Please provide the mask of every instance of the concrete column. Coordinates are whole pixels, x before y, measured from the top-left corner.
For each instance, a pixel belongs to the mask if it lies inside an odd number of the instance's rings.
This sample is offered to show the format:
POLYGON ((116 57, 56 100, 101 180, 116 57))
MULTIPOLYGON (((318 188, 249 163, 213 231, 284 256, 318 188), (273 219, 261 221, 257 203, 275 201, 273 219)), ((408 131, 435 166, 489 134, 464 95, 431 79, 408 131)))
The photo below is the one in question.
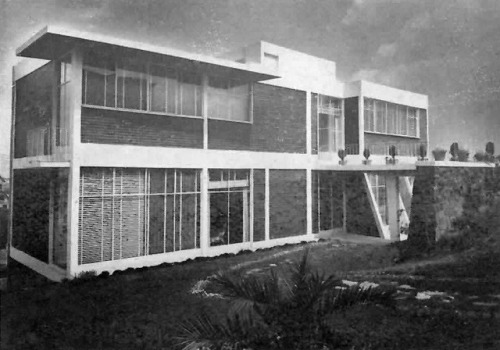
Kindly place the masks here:
POLYGON ((203 168, 201 172, 200 187, 200 248, 204 257, 208 254, 208 249, 210 245, 210 224, 209 215, 210 209, 209 205, 208 184, 209 183, 208 168, 203 168))
POLYGON ((307 221, 306 232, 308 235, 312 235, 312 181, 312 170, 307 168, 306 173, 306 205, 307 210, 306 215, 307 221))
POLYGON ((399 178, 395 175, 387 175, 386 178, 386 196, 387 194, 388 219, 390 238, 391 241, 399 241, 399 211, 400 207, 399 202, 399 178))
POLYGON ((80 184, 80 166, 81 162, 80 155, 81 134, 82 88, 83 60, 83 55, 81 49, 74 49, 71 54, 71 67, 69 89, 71 100, 70 114, 68 115, 69 149, 69 158, 71 162, 69 170, 68 199, 68 213, 67 266, 67 277, 71 278, 75 276, 75 272, 78 267, 78 232, 80 184))

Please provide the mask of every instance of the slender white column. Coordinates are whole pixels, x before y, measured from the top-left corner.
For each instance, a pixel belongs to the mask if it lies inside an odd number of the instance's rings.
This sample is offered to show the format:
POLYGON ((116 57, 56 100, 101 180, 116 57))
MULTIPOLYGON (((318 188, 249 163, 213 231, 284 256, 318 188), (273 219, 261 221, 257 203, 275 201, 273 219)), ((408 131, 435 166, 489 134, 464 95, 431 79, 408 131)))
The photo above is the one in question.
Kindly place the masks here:
POLYGON ((310 91, 306 91, 306 153, 310 155, 312 151, 312 132, 311 127, 312 123, 311 116, 311 93, 310 91))
POLYGON ((269 170, 267 167, 265 170, 265 239, 266 241, 270 239, 270 200, 269 196, 270 192, 269 185, 269 170))
POLYGON ((364 130, 365 126, 364 125, 364 104, 363 89, 363 85, 361 81, 359 98, 358 99, 358 111, 359 119, 358 117, 359 133, 359 154, 362 155, 365 147, 364 130))
POLYGON ((79 149, 81 142, 81 114, 82 88, 82 76, 83 56, 82 51, 78 49, 74 49, 71 54, 71 68, 69 88, 70 100, 70 111, 68 116, 60 116, 63 118, 68 118, 69 134, 69 155, 71 164, 69 169, 68 200, 68 223, 67 258, 67 278, 75 277, 74 276, 78 266, 78 223, 79 201, 80 159, 79 149))
POLYGON ((203 127, 203 147, 205 150, 208 149, 208 76, 204 73, 202 80, 202 105, 203 127))
POLYGON ((306 206, 306 210, 307 222, 306 231, 308 235, 312 235, 313 232, 312 227, 312 171, 310 168, 306 170, 306 206))
POLYGON ((201 172, 200 187, 200 247, 203 256, 206 256, 208 253, 209 244, 210 240, 209 202, 208 187, 209 180, 208 173, 208 168, 203 168, 201 172))

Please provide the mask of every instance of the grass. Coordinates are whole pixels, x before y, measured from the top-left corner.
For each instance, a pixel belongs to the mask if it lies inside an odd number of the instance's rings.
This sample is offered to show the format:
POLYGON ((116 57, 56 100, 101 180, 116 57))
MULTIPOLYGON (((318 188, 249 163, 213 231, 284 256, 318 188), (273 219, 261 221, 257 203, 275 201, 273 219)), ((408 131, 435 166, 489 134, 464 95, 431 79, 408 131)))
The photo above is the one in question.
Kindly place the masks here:
POLYGON ((214 307, 222 314, 227 306, 223 299, 203 298, 189 292, 196 282, 203 280, 220 270, 237 269, 247 272, 265 273, 275 265, 286 264, 301 258, 304 247, 310 247, 310 264, 328 274, 333 273, 342 278, 375 281, 396 281, 400 284, 407 283, 420 290, 438 290, 461 294, 463 301, 450 305, 440 304, 435 301, 406 301, 401 309, 381 310, 377 306, 356 308, 350 313, 340 314, 336 322, 345 348, 354 349, 407 349, 428 348, 453 349, 500 348, 499 318, 486 318, 470 303, 465 302, 469 296, 500 294, 500 255, 497 250, 463 252, 442 263, 419 264, 419 262, 406 262, 403 266, 396 265, 398 250, 396 246, 340 245, 333 242, 320 242, 210 259, 204 259, 168 266, 117 273, 110 276, 76 280, 59 284, 48 283, 38 280, 38 284, 28 284, 14 277, 11 290, 1 295, 1 323, 2 331, 1 348, 26 349, 173 349, 180 321, 198 314, 202 310, 214 307), (470 311, 476 312, 472 317, 463 317, 470 311))

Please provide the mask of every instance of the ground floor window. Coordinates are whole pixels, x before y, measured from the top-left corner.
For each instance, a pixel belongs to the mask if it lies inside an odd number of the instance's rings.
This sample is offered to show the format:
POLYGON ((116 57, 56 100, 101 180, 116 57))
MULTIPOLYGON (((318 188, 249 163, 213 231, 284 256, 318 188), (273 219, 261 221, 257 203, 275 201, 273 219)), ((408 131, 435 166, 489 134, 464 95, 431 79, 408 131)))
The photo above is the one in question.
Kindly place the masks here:
POLYGON ((181 250, 199 248, 200 218, 200 171, 196 169, 146 169, 124 168, 82 168, 80 180, 79 233, 79 264, 113 260, 181 250))
POLYGON ((250 192, 250 172, 247 170, 212 169, 209 173, 210 232, 210 246, 249 242, 249 230, 250 208, 249 204, 250 192))

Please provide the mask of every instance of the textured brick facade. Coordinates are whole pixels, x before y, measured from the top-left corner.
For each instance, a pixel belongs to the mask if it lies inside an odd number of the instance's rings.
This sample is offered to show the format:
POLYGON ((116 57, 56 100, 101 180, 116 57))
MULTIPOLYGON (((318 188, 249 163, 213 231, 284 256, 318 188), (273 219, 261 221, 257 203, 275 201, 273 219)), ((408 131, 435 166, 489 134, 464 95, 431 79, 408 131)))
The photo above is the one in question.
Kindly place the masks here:
POLYGON ((255 241, 263 241, 265 238, 265 170, 261 169, 254 169, 254 209, 254 216, 253 239, 255 241))
POLYGON ((365 174, 361 173, 352 172, 345 174, 347 211, 346 220, 346 226, 347 232, 378 237, 379 234, 375 220, 374 214, 371 208, 363 178, 365 174))
POLYGON ((166 147, 178 147, 199 148, 203 147, 203 119, 176 117, 151 114, 104 110, 88 108, 82 108, 81 137, 83 143, 123 144, 132 145, 166 147))
POLYGON ((306 153, 306 92, 263 84, 255 84, 253 89, 254 93, 253 102, 253 123, 250 124, 211 120, 209 122, 209 148, 231 150, 231 149, 267 152, 306 153))
POLYGON ((359 112, 358 97, 352 97, 344 100, 345 132, 345 144, 347 148, 349 144, 352 149, 357 149, 359 142, 359 112))
POLYGON ((279 238, 306 234, 306 170, 271 170, 269 178, 270 184, 270 239, 279 238))

